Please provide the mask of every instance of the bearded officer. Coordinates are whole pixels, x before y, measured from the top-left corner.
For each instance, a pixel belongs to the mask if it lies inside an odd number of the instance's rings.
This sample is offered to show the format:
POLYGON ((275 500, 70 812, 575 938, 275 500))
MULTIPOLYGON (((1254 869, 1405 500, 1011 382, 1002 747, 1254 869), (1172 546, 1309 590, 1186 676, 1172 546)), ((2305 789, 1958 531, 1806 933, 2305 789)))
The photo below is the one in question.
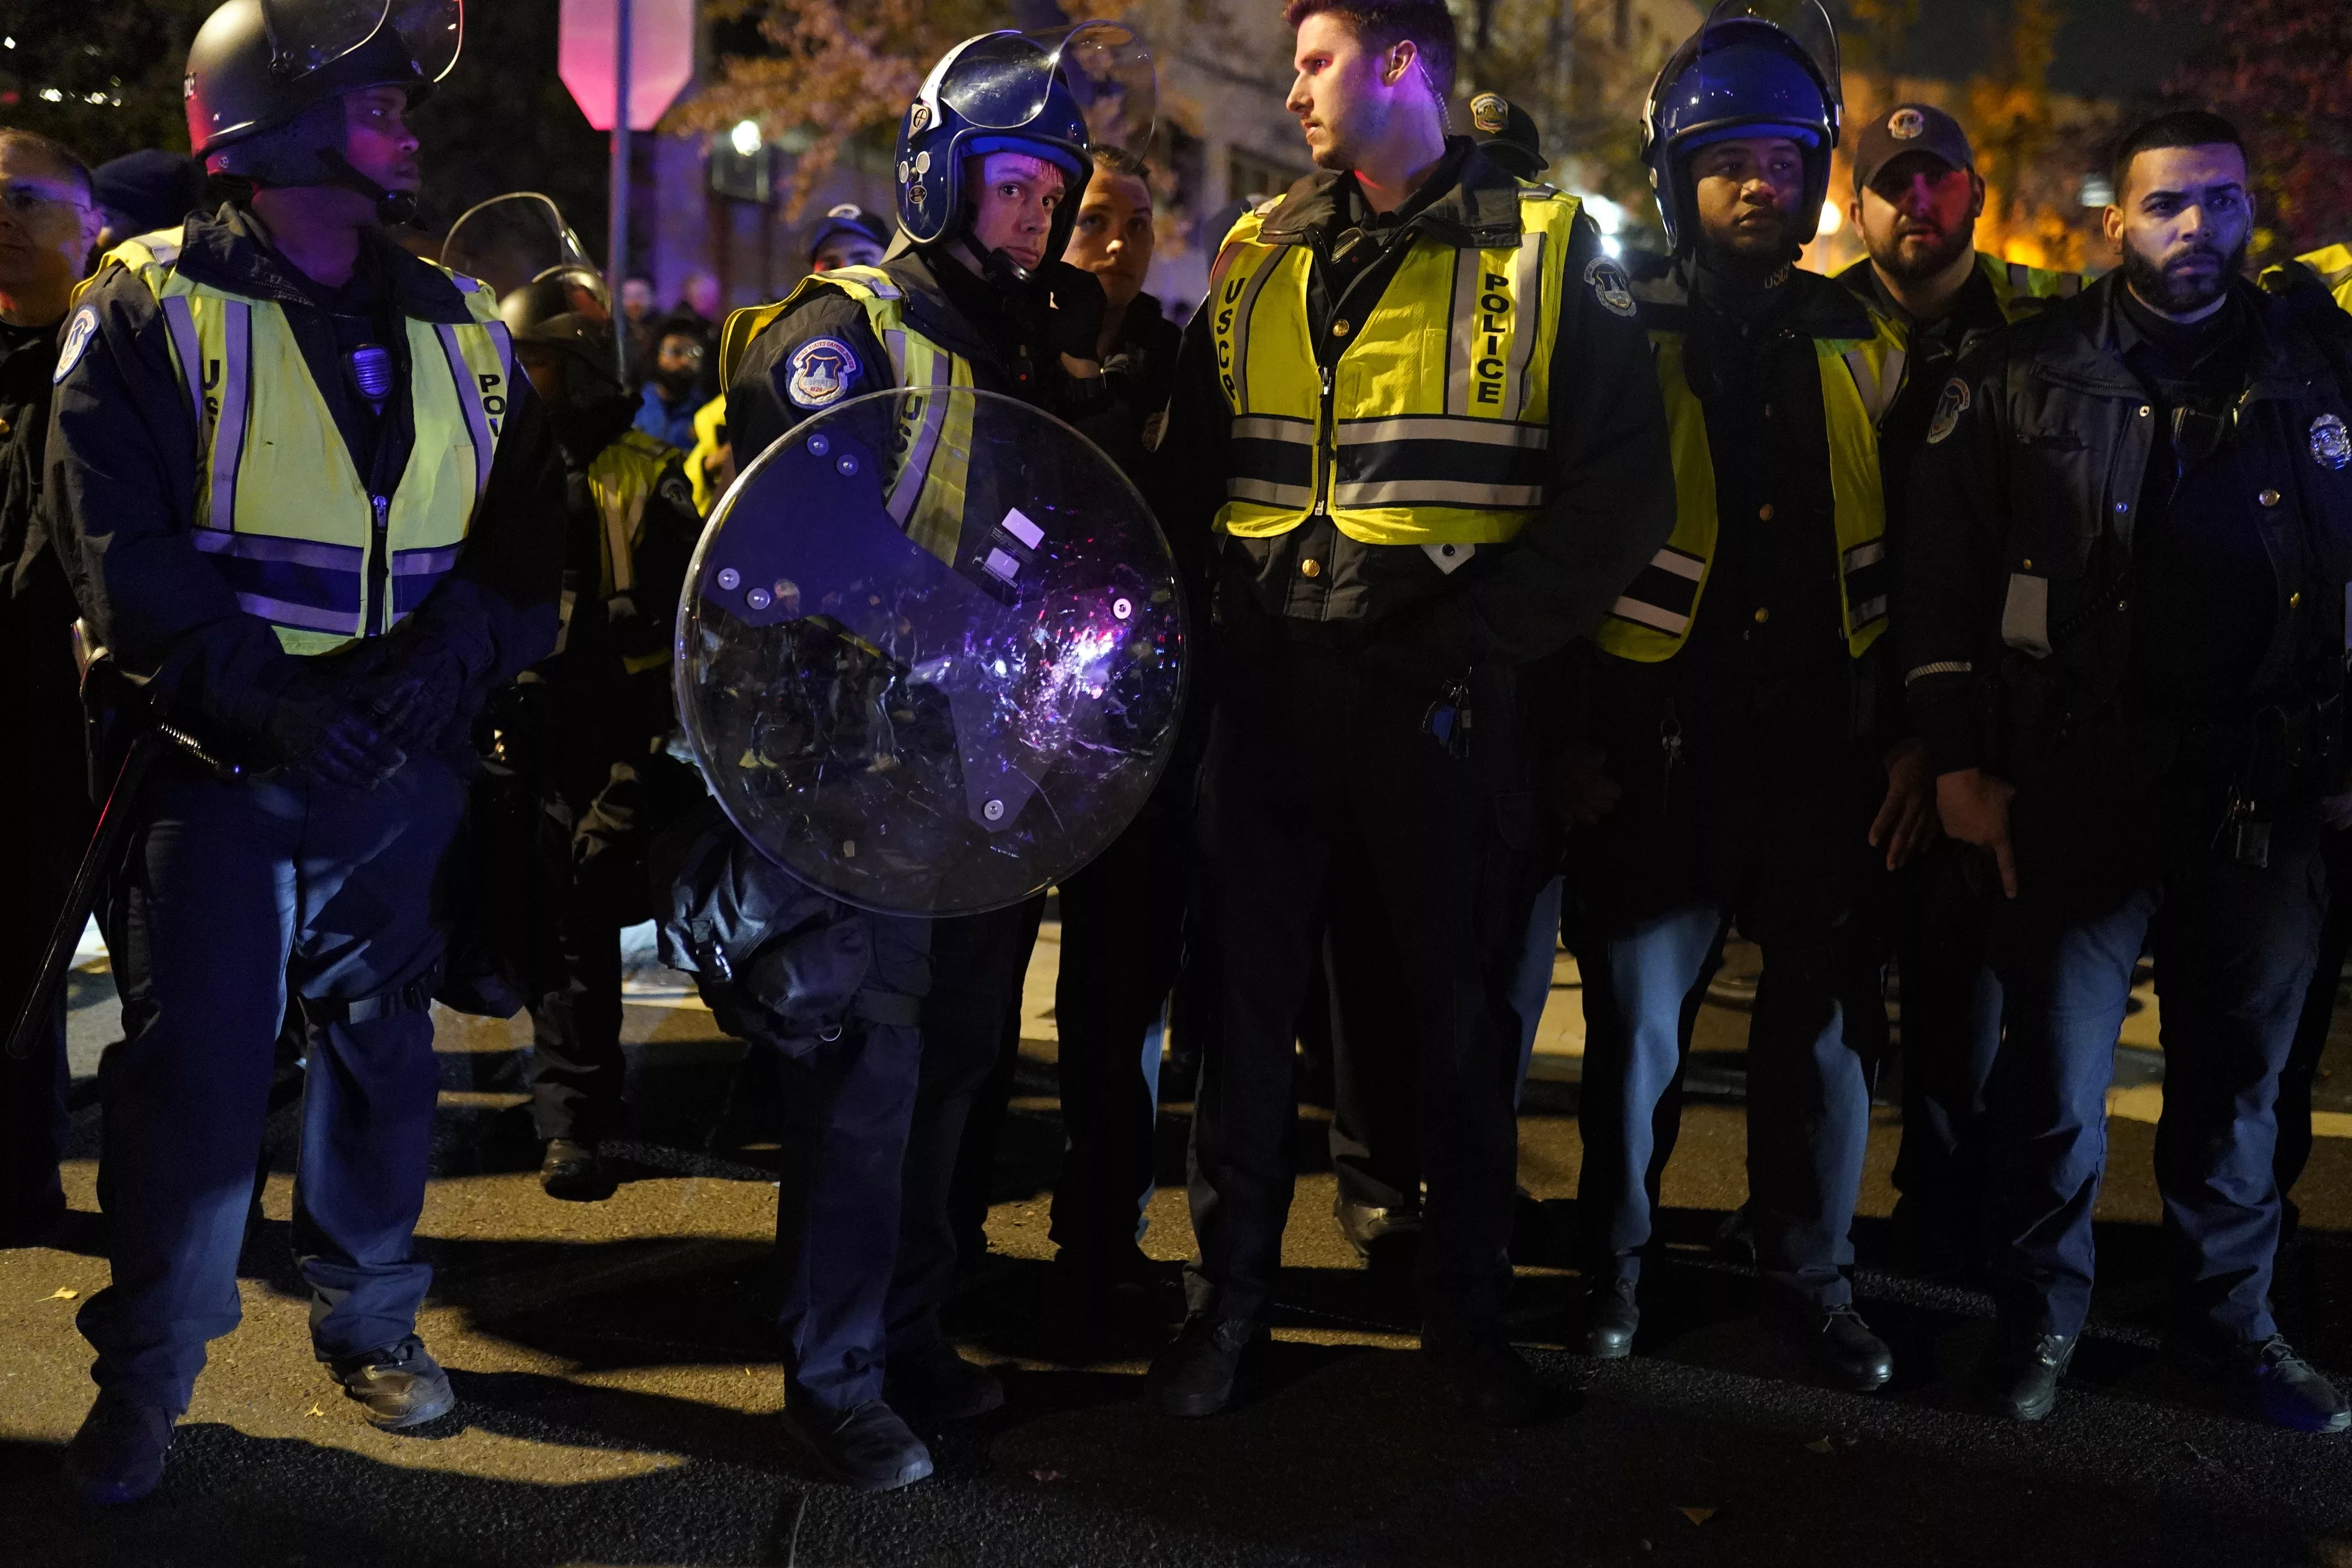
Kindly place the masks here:
POLYGON ((1386 921, 1412 1012, 1426 1205, 1419 1261, 1423 1348, 1469 1415, 1496 1425, 1536 1419, 1545 1402, 1503 1329, 1515 1180, 1518 1026, 1509 988, 1537 892, 1548 876, 1527 721, 1545 691, 1529 668, 1592 626, 1666 535, 1673 495, 1661 408, 1625 279, 1573 198, 1513 177, 1445 127, 1456 47, 1452 15, 1433 0, 1333 5, 1298 0, 1285 12, 1297 37, 1290 100, 1320 171, 1241 220, 1225 240, 1187 340, 1164 448, 1165 518, 1179 542, 1216 535, 1214 630, 1219 681, 1200 808, 1195 903, 1222 994, 1203 1059, 1194 1126, 1190 1318, 1151 1372, 1161 1408, 1204 1416, 1228 1405, 1265 1343, 1292 1187, 1294 1036, 1330 910, 1339 900, 1364 900, 1386 921))
POLYGON ((1883 1021, 1865 919, 1875 860, 1905 861, 1931 821, 1916 746, 1893 740, 1873 703, 1889 593, 1874 423, 1894 339, 1845 289, 1794 265, 1822 211, 1839 120, 1839 82, 1828 19, 1808 5, 1791 26, 1723 8, 1669 59, 1652 91, 1645 149, 1674 253, 1638 285, 1675 436, 1679 514, 1674 535, 1597 631, 1592 725, 1622 801, 1583 841, 1577 868, 1586 901, 1584 1159, 1580 1195, 1592 1295, 1586 1348, 1601 1357, 1628 1354, 1639 1319, 1637 1287, 1654 1231, 1657 1177, 1673 1147, 1687 1024, 1734 925, 1762 948, 1764 970, 1748 1048, 1749 1207, 1769 1321, 1832 1384, 1867 1392, 1892 1375, 1892 1355, 1854 1310, 1845 1269, 1869 1121, 1868 1047, 1883 1021))
MULTIPOLYGON (((1879 458, 1891 540, 1899 554, 1910 468, 1923 444, 1936 398, 1960 354, 1985 336, 2082 289, 2081 276, 2007 262, 1976 249, 1972 235, 1986 196, 1964 129, 1933 104, 1906 102, 1864 127, 1856 140, 1850 219, 1869 253, 1838 278, 1893 329, 1904 356, 1887 358, 1895 384, 1879 423, 1879 458)), ((1995 889, 1969 855, 1939 838, 1892 888, 1889 916, 1902 985, 1903 1137, 1894 1173, 1898 1236, 1914 1264, 1932 1273, 1964 1269, 1975 1264, 1983 1084, 2000 1036, 2000 991, 1985 957, 1995 889)))
MULTIPOLYGON (((1094 276, 1061 260, 1092 165, 1087 121, 1053 53, 1013 33, 966 39, 935 66, 903 121, 898 153, 899 244, 880 268, 848 266, 811 276, 783 302, 734 314, 721 338, 729 433, 744 468, 802 420, 861 395, 897 386, 973 386, 1033 403, 1069 421, 1115 457, 1127 456, 1136 422, 1097 360, 1104 296, 1094 276)), ((782 1215, 792 1217, 786 1309, 787 1420, 831 1472, 864 1486, 895 1486, 929 1473, 929 1458, 896 1410, 936 1420, 972 1416, 1002 1405, 1002 1386, 942 1337, 938 1310, 958 1260, 947 1201, 969 1106, 1017 1021, 1021 984, 1043 908, 1039 899, 996 912, 929 922, 931 986, 921 1011, 919 1065, 903 1049, 817 1054, 823 1109, 792 1137, 854 1140, 862 1170, 904 1152, 898 1189, 789 1159, 782 1215)))
POLYGON ((2280 1219, 2274 1104, 2325 915, 2320 801, 2342 788, 2346 582, 2352 577, 2352 447, 2346 318, 2287 293, 2271 296, 2239 277, 2255 216, 2242 139, 2218 115, 2179 110, 2143 123, 2119 144, 2105 227, 2122 265, 2075 298, 1989 342, 1945 384, 1919 465, 1901 586, 1907 687, 1930 752, 1944 830, 1990 853, 2004 891, 1993 956, 2004 990, 2007 1031, 1987 1085, 1987 1229, 1999 1334, 1985 1370, 1992 1403, 2015 1419, 2040 1419, 2053 1408, 2089 1310, 2112 1051, 2143 944, 2154 926, 2167 1074, 2155 1160, 2168 1236, 2168 1352, 2178 1366, 2233 1391, 2263 1417, 2301 1431, 2340 1431, 2352 1422, 2341 1394, 2279 1334, 2269 1300, 2280 1219))
POLYGON ((100 1394, 67 1453, 67 1476, 90 1501, 124 1502, 152 1491, 206 1348, 238 1321, 236 1269, 280 1019, 293 1004, 308 1022, 310 1066, 293 1228, 317 1357, 376 1426, 411 1428, 452 1408, 450 1384, 414 1331, 431 1271, 413 1252, 439 1081, 427 1009, 444 949, 432 886, 464 804, 469 716, 485 695, 546 654, 554 641, 563 488, 543 411, 513 374, 492 298, 399 248, 380 226, 414 214, 417 142, 403 122, 406 104, 455 60, 458 5, 430 8, 409 32, 346 10, 349 32, 273 30, 259 0, 229 0, 200 29, 187 62, 190 137, 235 202, 113 250, 66 327, 48 450, 47 501, 81 608, 115 662, 161 716, 247 768, 236 780, 168 759, 151 773, 103 915, 124 1001, 124 1035, 102 1071, 110 1282, 80 1313, 100 1394))

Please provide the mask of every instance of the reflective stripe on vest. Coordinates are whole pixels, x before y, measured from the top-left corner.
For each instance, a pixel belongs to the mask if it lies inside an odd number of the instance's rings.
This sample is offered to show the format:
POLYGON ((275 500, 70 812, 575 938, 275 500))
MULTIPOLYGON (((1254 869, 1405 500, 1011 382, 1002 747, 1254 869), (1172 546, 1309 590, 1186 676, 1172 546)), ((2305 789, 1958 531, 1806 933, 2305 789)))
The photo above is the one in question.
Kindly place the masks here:
POLYGON ((1545 499, 1549 469, 1549 372, 1563 305, 1576 198, 1524 186, 1519 202, 1524 231, 1517 246, 1455 249, 1416 235, 1375 306, 1349 330, 1327 391, 1310 337, 1306 299, 1313 258, 1306 246, 1262 244, 1263 215, 1246 214, 1227 239, 1213 269, 1211 295, 1220 378, 1233 416, 1226 500, 1214 522, 1221 531, 1251 538, 1277 535, 1324 511, 1348 537, 1371 544, 1493 543, 1511 539, 1545 499))
MULTIPOLYGON (((1674 657, 1685 642, 1705 587, 1718 537, 1717 496, 1703 405, 1691 389, 1685 370, 1685 343, 1681 333, 1654 331, 1651 334, 1669 424, 1670 453, 1676 480, 1677 518, 1667 545, 1637 574, 1593 636, 1604 652, 1637 662, 1660 662, 1674 657)), ((1855 354, 1870 346, 1840 340, 1814 341, 1823 397, 1837 559, 1822 564, 1839 575, 1843 633, 1852 657, 1860 658, 1886 628, 1891 584, 1884 539, 1885 513, 1878 469, 1875 420, 1855 354)), ((1883 333, 1876 350, 1861 356, 1875 391, 1893 383, 1885 369, 1891 342, 1883 333)))
POLYGON ((186 280, 176 272, 178 230, 127 240, 106 258, 130 269, 154 292, 198 433, 198 482, 191 542, 219 571, 246 611, 270 622, 283 647, 294 654, 323 653, 356 637, 382 632, 413 611, 456 563, 493 464, 512 372, 511 344, 486 289, 454 275, 474 320, 466 325, 405 321, 414 434, 411 459, 390 497, 375 498, 356 468, 280 305, 186 280))
MULTIPOLYGON (((950 567, 958 560, 971 452, 972 400, 935 397, 901 402, 895 470, 887 491, 886 508, 910 539, 950 567)), ((733 311, 722 328, 720 352, 721 384, 731 385, 743 356, 758 335, 819 289, 836 289, 861 304, 870 329, 890 360, 895 384, 909 388, 974 387, 972 363, 907 325, 900 287, 880 268, 855 266, 810 276, 781 302, 733 311)), ((750 465, 739 453, 738 472, 750 465)))

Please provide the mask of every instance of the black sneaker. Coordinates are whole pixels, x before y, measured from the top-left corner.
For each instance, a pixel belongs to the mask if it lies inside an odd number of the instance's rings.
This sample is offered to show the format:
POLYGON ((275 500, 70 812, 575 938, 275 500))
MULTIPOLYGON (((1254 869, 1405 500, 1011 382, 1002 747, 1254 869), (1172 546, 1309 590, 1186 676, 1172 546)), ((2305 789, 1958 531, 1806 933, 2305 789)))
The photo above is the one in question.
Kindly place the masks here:
POLYGON ((1006 1401, 1003 1383, 988 1369, 964 1359, 952 1345, 942 1342, 908 1356, 892 1356, 886 1372, 884 1398, 893 1406, 927 1421, 946 1422, 970 1419, 1002 1407, 1006 1401))
POLYGON ((1988 1398, 1995 1411, 2016 1421, 2041 1421, 2051 1413, 2078 1342, 2073 1335, 2047 1334, 2031 1337, 2008 1337, 1989 1354, 1982 1375, 1988 1398))
POLYGON ((551 1139, 547 1145, 540 1173, 542 1189, 550 1197, 563 1201, 593 1202, 611 1197, 617 1185, 601 1161, 596 1145, 562 1139, 551 1139))
POLYGON ((1637 1299, 1637 1281, 1619 1278, 1593 1290, 1588 1295, 1583 1348, 1586 1354, 1601 1361, 1629 1358, 1641 1320, 1637 1299))
POLYGON ((2234 1390, 2264 1419, 2289 1429, 2315 1433, 2339 1433, 2352 1426, 2352 1410, 2327 1378, 2293 1350, 2283 1335, 2274 1334, 2266 1340, 2240 1342, 2216 1350, 2207 1347, 2174 1348, 2172 1359, 2190 1373, 2234 1390))
POLYGON ((883 1399, 873 1399, 843 1412, 788 1403, 782 1417, 787 1433, 814 1460, 825 1476, 861 1490, 882 1491, 907 1486, 931 1476, 934 1467, 929 1450, 883 1399))
POLYGON ((175 1418, 173 1413, 101 1392, 65 1451, 64 1477, 83 1501, 99 1506, 114 1506, 139 1500, 152 1494, 160 1485, 175 1418))
POLYGON ((1802 1310, 1785 1316, 1780 1325, 1782 1335, 1804 1354, 1826 1383, 1849 1392, 1865 1393, 1876 1390, 1891 1379, 1894 1363, 1889 1347, 1873 1333, 1854 1308, 1850 1303, 1802 1310))
POLYGON ((1530 1366, 1496 1327, 1465 1331, 1441 1331, 1425 1325, 1422 1336, 1423 1351, 1433 1371, 1464 1415, 1481 1425, 1500 1427, 1524 1426, 1543 1420, 1557 1405, 1530 1366))
POLYGON ((1250 1321, 1197 1316, 1189 1317, 1177 1339, 1154 1357, 1148 1377, 1161 1411, 1179 1417, 1201 1417, 1216 1414, 1227 1406, 1269 1337, 1264 1329, 1250 1321))
POLYGON ((455 1408, 456 1397, 446 1373, 414 1334, 390 1347, 330 1363, 331 1373, 350 1398, 360 1404, 366 1420, 379 1428, 396 1431, 414 1427, 441 1417, 455 1408))

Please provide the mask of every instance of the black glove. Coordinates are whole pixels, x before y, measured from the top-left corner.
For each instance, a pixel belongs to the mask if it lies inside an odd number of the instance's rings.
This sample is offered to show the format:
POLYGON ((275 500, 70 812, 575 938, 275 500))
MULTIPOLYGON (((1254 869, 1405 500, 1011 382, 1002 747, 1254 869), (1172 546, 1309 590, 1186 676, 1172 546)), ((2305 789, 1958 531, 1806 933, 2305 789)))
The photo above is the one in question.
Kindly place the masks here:
POLYGON ((369 689, 369 709, 387 736, 406 751, 419 752, 433 748, 457 718, 468 688, 468 673, 461 658, 428 633, 402 631, 383 639, 388 660, 369 689))
POLYGON ((361 699, 365 672, 353 662, 328 657, 299 658, 296 669, 277 698, 263 731, 272 759, 289 774, 351 790, 373 789, 405 763, 406 752, 391 737, 361 699))
POLYGON ((1107 302, 1099 279, 1092 273, 1062 260, 1042 266, 1037 275, 1049 300, 1047 328, 1048 341, 1056 353, 1080 362, 1098 362, 1101 356, 1100 337, 1107 302))

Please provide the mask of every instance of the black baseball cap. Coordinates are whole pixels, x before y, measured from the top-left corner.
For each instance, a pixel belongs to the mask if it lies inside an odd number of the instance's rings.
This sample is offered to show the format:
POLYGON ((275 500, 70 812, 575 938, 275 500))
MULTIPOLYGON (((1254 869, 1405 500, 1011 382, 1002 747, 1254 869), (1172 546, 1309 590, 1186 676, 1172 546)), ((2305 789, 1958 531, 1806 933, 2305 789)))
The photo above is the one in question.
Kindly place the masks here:
POLYGON ((889 237, 874 216, 855 204, 844 203, 832 207, 818 223, 807 241, 806 251, 811 261, 829 238, 837 234, 853 233, 887 249, 890 242, 889 237))
POLYGON ((1522 179, 1538 180, 1549 164, 1541 150, 1538 128, 1528 111, 1494 92, 1486 92, 1473 99, 1470 106, 1474 139, 1492 163, 1522 179))
POLYGON ((1865 126, 1856 141, 1853 160, 1855 193, 1866 188, 1887 163, 1912 153, 1927 153, 1952 169, 1974 170, 1973 153, 1966 134, 1957 120, 1939 108, 1925 103, 1904 103, 1865 126))

